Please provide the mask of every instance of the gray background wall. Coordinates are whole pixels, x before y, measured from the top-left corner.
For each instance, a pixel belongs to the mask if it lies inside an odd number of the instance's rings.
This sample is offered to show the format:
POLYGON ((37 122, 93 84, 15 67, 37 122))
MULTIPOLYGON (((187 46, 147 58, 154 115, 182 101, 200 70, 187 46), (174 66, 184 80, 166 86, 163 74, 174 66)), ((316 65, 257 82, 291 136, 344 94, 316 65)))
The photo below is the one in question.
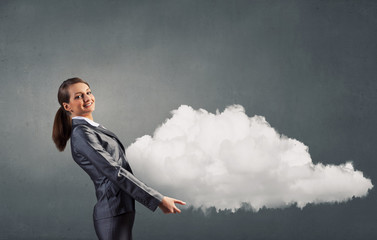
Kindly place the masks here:
MULTIPOLYGON (((328 164, 339 164, 352 160, 356 169, 361 170, 374 184, 377 177, 376 162, 377 78, 377 1, 369 1, 192 1, 15 1, 1 0, 0 5, 0 110, 1 114, 0 211, 0 239, 95 239, 92 223, 92 209, 95 202, 94 188, 89 178, 71 159, 69 148, 59 154, 51 140, 52 121, 58 106, 56 95, 60 82, 76 75, 89 82, 96 97, 96 108, 94 119, 111 129, 120 137, 126 146, 142 135, 149 134, 170 115, 170 111, 184 104, 214 112, 234 103, 243 105, 248 115, 262 115, 281 133, 301 141, 309 146, 313 161, 328 164)), ((211 213, 207 216, 188 207, 181 215, 166 216, 159 212, 151 213, 139 204, 134 231, 135 239, 191 239, 377 239, 376 192, 374 188, 367 197, 339 204, 327 204, 308 206, 302 210, 292 207, 282 210, 263 210, 257 213, 239 211, 234 214, 227 212, 211 213)))

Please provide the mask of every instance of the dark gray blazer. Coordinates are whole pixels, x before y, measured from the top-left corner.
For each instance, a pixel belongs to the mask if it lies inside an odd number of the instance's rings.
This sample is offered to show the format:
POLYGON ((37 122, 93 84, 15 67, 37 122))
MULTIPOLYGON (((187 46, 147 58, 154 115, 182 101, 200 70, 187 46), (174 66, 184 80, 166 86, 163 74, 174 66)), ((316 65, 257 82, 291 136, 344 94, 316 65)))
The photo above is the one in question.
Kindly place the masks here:
POLYGON ((96 190, 97 203, 94 207, 93 216, 94 220, 115 216, 127 212, 131 212, 135 211, 135 200, 136 200, 154 212, 164 197, 160 193, 144 184, 134 176, 125 155, 125 151, 124 147, 115 134, 108 130, 100 126, 97 127, 93 126, 83 119, 72 119, 71 150, 72 156, 75 162, 89 175, 93 182, 96 190))

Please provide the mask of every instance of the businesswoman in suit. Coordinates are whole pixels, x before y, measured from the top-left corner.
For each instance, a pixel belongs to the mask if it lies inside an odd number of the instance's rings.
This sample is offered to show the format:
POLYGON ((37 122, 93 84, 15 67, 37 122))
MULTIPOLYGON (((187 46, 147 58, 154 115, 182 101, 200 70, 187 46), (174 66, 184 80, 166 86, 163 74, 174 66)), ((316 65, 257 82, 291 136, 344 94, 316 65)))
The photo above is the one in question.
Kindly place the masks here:
POLYGON ((90 177, 94 184, 96 192, 97 202, 94 207, 93 217, 95 230, 97 235, 100 240, 125 240, 132 239, 132 230, 135 213, 135 199, 154 212, 158 207, 165 213, 180 213, 180 211, 175 205, 176 203, 184 205, 185 203, 179 200, 164 196, 157 191, 149 187, 134 176, 125 155, 125 148, 115 134, 97 123, 93 121, 92 114, 95 108, 95 99, 91 91, 88 83, 79 78, 70 78, 63 82, 59 88, 58 93, 58 99, 60 106, 55 117, 52 136, 54 142, 59 151, 63 151, 69 138, 71 138, 71 152, 74 160, 90 177))

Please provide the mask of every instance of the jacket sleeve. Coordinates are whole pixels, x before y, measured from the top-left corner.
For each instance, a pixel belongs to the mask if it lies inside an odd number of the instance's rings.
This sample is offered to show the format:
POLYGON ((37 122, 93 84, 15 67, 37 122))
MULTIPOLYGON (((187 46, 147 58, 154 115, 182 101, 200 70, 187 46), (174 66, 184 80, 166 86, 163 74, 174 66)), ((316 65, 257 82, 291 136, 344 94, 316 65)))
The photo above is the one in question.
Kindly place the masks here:
POLYGON ((72 133, 73 141, 75 152, 83 156, 94 165, 96 169, 104 175, 111 181, 136 200, 154 212, 162 200, 163 196, 157 191, 149 187, 124 168, 117 163, 101 144, 97 136, 92 129, 86 126, 76 126, 72 133))

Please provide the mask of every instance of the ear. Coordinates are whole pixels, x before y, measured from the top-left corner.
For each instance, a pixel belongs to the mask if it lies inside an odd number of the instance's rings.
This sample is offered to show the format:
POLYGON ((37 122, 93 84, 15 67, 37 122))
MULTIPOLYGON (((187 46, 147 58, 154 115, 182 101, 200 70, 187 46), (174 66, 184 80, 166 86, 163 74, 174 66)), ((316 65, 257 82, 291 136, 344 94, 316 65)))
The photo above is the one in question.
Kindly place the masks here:
POLYGON ((72 108, 71 110, 71 106, 67 103, 63 102, 63 106, 66 111, 71 112, 72 108))

